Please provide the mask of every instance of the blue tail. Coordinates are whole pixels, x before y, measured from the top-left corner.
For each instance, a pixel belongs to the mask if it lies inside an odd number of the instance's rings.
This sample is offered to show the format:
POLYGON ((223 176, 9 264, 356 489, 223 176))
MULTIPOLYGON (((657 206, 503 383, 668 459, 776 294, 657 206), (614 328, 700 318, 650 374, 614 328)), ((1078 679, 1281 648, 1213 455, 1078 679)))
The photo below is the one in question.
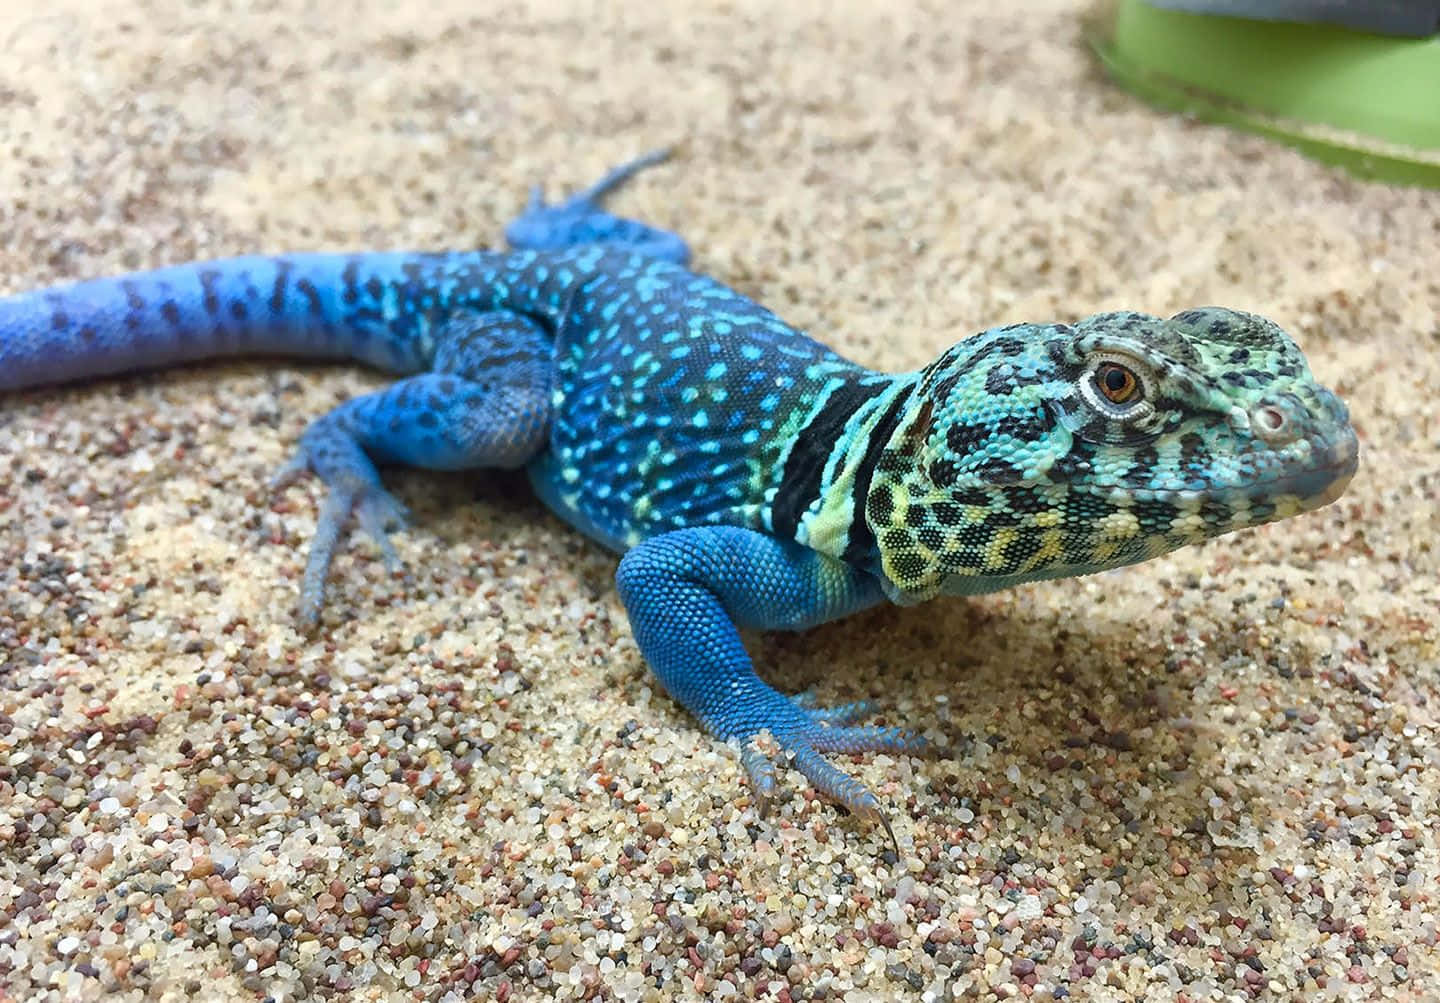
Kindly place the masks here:
MULTIPOLYGON (((219 357, 261 355, 355 360, 394 372, 416 372, 428 366, 427 311, 416 310, 417 276, 436 261, 436 255, 405 253, 367 253, 237 257, 49 288, 0 299, 0 392, 219 357)), ((448 267, 482 263, 502 256, 478 253, 443 255, 448 267)))

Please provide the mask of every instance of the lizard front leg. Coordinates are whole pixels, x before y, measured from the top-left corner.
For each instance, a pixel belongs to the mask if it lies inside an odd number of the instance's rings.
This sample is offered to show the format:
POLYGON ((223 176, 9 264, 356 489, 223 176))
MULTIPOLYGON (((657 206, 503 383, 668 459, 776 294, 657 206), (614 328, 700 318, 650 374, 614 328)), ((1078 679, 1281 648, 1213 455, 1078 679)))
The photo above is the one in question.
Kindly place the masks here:
POLYGON ((714 736, 743 743, 742 759, 764 811, 775 790, 774 766, 749 743, 766 730, 817 790, 861 817, 889 828, 877 798, 864 784, 829 763, 822 754, 872 751, 925 752, 925 739, 899 728, 856 726, 849 722, 866 709, 863 703, 829 711, 814 708, 808 699, 787 697, 760 680, 739 636, 739 628, 798 630, 844 616, 882 601, 884 595, 875 579, 836 560, 793 543, 740 527, 718 526, 681 529, 646 540, 626 553, 617 572, 617 584, 640 650, 669 693, 690 710, 714 736))

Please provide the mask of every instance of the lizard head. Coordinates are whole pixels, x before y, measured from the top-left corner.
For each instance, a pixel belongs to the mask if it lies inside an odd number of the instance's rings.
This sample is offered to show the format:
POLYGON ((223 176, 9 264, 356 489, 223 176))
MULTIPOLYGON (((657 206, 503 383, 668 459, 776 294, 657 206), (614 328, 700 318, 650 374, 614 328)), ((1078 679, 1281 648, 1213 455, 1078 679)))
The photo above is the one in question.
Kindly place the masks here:
POLYGON ((886 445, 867 496, 866 513, 892 599, 913 602, 940 594, 978 593, 1029 580, 1084 574, 1134 563, 1225 533, 1315 509, 1339 497, 1357 466, 1357 439, 1342 401, 1314 380, 1302 352, 1285 332, 1264 317, 1207 307, 1163 319, 1136 313, 1101 314, 1072 325, 1021 325, 988 331, 959 343, 921 372, 912 405, 886 445))

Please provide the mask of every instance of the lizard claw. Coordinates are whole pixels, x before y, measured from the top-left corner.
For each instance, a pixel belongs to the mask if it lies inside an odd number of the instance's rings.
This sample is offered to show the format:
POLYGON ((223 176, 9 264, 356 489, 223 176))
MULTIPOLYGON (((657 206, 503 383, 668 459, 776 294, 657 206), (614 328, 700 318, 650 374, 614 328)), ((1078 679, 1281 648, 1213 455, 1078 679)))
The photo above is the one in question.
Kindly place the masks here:
POLYGON ((292 484, 307 472, 315 471, 328 489, 319 513, 301 585, 298 617, 308 628, 316 625, 324 599, 325 581, 349 519, 353 515, 360 530, 376 544, 388 569, 396 570, 401 562, 387 531, 403 527, 408 523, 408 509, 382 486, 372 464, 357 450, 335 450, 303 441, 296 455, 271 479, 272 489, 278 491, 292 484))
MULTIPOLYGON (((927 740, 914 732, 894 727, 858 726, 850 723, 871 709, 868 701, 860 701, 828 709, 816 707, 814 697, 807 693, 788 700, 802 716, 802 723, 775 736, 775 740, 795 768, 822 794, 865 822, 882 827, 899 856, 898 840, 878 798, 866 785, 830 763, 823 754, 829 752, 845 754, 879 751, 923 755, 933 750, 927 740)), ((764 818, 775 796, 776 768, 771 758, 748 742, 742 747, 741 760, 756 796, 758 813, 764 818)))

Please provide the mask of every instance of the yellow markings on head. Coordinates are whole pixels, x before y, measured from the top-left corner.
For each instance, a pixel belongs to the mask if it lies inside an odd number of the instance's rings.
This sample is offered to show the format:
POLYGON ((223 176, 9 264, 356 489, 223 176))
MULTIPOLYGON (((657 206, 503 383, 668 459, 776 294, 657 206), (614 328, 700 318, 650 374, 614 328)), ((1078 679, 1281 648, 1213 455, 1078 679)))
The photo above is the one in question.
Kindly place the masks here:
POLYGON ((1057 508, 1052 508, 1041 512, 1035 515, 1032 521, 1034 526, 1041 528, 1054 527, 1060 525, 1063 519, 1063 512, 1057 508))
POLYGON ((1119 542, 1111 540, 1102 540, 1095 543, 1092 549, 1091 562, 1098 565, 1111 561, 1114 557, 1119 547, 1119 542))
POLYGON ((1283 495, 1275 498, 1273 502, 1275 510, 1271 520, 1286 519, 1306 511, 1303 499, 1295 495, 1283 495))
POLYGON ((995 531, 986 546, 983 567, 991 569, 998 569, 1006 564, 1005 552, 1008 547, 1019 535, 1019 530, 1014 527, 1004 527, 995 531))
POLYGON ((1063 536, 1060 530, 1055 528, 1051 528, 1044 531, 1040 537, 1040 546, 1036 553, 1021 566, 1021 572, 1029 572, 1043 565, 1064 559, 1063 536))
POLYGON ((1253 517, 1249 498, 1239 497, 1230 505, 1231 517, 1231 528, 1239 528, 1250 524, 1253 517))
POLYGON ((1204 536, 1206 529, 1206 523, 1195 508, 1182 510, 1170 521, 1170 532, 1192 538, 1204 536))
POLYGON ((1099 539, 1118 541, 1132 538, 1140 532, 1141 527, 1138 519, 1130 509, 1116 509, 1096 522, 1094 532, 1099 539))

